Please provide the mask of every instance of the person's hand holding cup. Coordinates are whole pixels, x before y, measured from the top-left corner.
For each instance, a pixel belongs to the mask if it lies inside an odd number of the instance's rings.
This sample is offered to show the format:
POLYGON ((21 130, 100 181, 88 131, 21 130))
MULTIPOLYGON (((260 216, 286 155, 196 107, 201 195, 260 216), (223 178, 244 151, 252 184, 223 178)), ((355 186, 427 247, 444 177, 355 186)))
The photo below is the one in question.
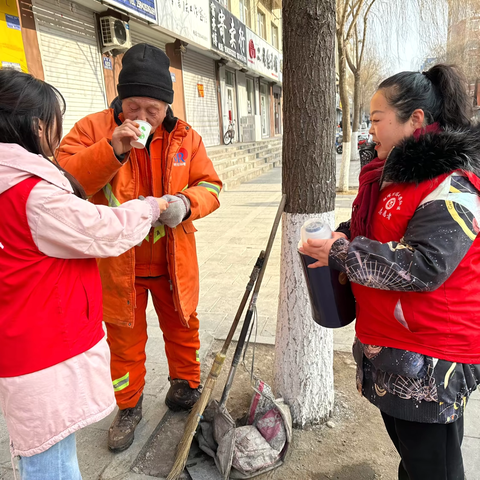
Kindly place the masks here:
POLYGON ((138 149, 142 149, 145 148, 152 126, 148 122, 140 120, 136 120, 140 134, 137 139, 133 139, 130 143, 131 146, 138 149))
POLYGON ((139 148, 144 148, 151 130, 151 125, 147 122, 139 120, 134 121, 127 119, 119 126, 114 130, 111 141, 112 148, 117 156, 119 156, 130 151, 132 147, 139 148))

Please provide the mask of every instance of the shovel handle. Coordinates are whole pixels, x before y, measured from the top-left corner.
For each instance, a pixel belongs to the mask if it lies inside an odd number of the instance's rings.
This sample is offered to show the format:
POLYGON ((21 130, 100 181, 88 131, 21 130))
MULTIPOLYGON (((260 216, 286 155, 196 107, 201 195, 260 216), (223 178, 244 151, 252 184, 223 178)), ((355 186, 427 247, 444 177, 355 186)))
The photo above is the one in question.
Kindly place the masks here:
POLYGON ((235 351, 232 363, 226 383, 221 398, 220 405, 225 406, 231 389, 236 370, 240 360, 255 308, 259 292, 266 268, 270 253, 272 249, 276 234, 286 202, 286 195, 283 193, 272 228, 265 252, 265 256, 262 267, 258 276, 246 315, 235 351))
POLYGON ((239 338, 235 351, 231 366, 229 373, 222 395, 220 402, 220 406, 225 406, 233 383, 233 381, 243 350, 253 314, 253 309, 249 308, 246 315, 239 338))
POLYGON ((225 356, 235 333, 247 302, 250 294, 254 286, 260 272, 263 266, 265 257, 265 251, 262 250, 251 273, 249 283, 248 283, 235 317, 223 346, 221 353, 225 356))

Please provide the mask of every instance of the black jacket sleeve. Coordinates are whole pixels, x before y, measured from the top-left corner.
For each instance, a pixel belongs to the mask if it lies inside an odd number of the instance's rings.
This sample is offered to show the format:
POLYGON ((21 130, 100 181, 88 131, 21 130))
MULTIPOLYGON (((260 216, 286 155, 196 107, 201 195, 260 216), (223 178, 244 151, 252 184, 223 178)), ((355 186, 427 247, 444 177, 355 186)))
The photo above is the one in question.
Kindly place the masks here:
POLYGON ((384 244, 364 237, 357 237, 351 242, 342 238, 336 241, 330 251, 329 264, 332 268, 346 272, 351 281, 372 288, 401 291, 432 291, 441 286, 458 266, 472 245, 478 233, 478 225, 475 216, 480 217, 480 200, 476 193, 471 191, 451 194, 446 198, 431 201, 419 207, 410 221, 404 236, 399 242, 392 241, 384 244))
POLYGON ((348 237, 346 238, 351 238, 351 233, 350 228, 351 220, 348 220, 348 221, 340 223, 336 230, 336 232, 339 232, 344 234, 348 237))

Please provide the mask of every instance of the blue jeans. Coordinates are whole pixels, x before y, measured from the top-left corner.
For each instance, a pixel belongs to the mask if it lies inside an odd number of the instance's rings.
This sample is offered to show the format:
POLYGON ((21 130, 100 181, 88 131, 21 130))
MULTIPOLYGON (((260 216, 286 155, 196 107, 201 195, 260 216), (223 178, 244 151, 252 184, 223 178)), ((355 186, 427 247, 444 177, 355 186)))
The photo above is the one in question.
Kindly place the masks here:
POLYGON ((42 453, 28 457, 20 457, 19 466, 21 480, 82 480, 77 458, 75 434, 72 434, 42 453))

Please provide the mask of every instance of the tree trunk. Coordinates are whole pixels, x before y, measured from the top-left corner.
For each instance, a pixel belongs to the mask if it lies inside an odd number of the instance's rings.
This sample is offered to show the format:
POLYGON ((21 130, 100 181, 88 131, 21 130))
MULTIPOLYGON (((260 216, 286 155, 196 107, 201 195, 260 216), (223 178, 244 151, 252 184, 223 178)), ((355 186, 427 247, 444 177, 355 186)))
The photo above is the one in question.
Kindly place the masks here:
POLYGON ((339 60, 338 62, 339 68, 339 92, 342 105, 343 148, 339 182, 339 191, 343 192, 349 190, 349 176, 350 168, 351 146, 350 108, 346 82, 347 78, 347 72, 346 47, 343 41, 343 36, 342 32, 337 32, 337 40, 339 60))
POLYGON ((287 203, 282 222, 282 254, 281 281, 276 338, 276 350, 274 371, 275 391, 291 406, 294 425, 301 427, 322 422, 329 417, 333 408, 333 333, 317 325, 312 318, 310 303, 297 249, 301 225, 309 218, 318 217, 333 227, 335 196, 335 156, 334 152, 335 86, 334 38, 335 34, 335 0, 283 0, 284 80, 283 192, 287 195, 287 203))
POLYGON ((358 136, 360 124, 360 74, 356 73, 354 76, 354 93, 353 112, 353 116, 352 129, 353 129, 351 145, 351 160, 359 160, 358 143, 358 136))

